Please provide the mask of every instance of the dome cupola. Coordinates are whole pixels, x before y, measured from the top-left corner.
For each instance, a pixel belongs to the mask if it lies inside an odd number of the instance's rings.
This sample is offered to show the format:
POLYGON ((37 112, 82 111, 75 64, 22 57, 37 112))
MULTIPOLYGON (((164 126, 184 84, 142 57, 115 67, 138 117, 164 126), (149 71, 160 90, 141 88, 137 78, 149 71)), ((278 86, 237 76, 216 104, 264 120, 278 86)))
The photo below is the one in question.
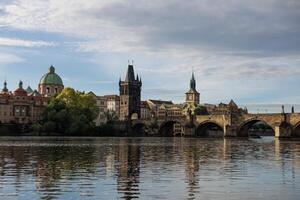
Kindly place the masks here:
POLYGON ((55 69, 52 65, 51 67, 50 65, 49 72, 47 73, 43 76, 42 77, 39 84, 42 85, 52 85, 63 86, 63 82, 61 78, 58 74, 55 73, 55 69))
POLYGON ((42 77, 39 84, 39 93, 44 96, 52 96, 59 93, 63 90, 64 87, 63 82, 61 78, 57 73, 56 75, 55 68, 52 66, 50 66, 48 73, 47 73, 44 75, 42 77))

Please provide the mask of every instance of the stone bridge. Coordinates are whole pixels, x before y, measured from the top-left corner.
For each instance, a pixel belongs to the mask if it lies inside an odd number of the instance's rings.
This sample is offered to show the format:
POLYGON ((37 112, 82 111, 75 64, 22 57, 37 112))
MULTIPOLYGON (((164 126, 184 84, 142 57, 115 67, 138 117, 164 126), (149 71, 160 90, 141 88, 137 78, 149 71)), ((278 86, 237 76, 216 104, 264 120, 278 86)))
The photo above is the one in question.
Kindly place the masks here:
POLYGON ((300 113, 276 113, 274 114, 243 114, 207 115, 200 115, 188 117, 183 116, 181 117, 167 117, 163 119, 141 120, 134 120, 130 123, 131 131, 138 135, 145 134, 155 136, 174 136, 173 129, 175 124, 180 125, 182 132, 181 136, 196 136, 203 137, 207 136, 220 137, 248 137, 249 130, 256 122, 263 122, 272 128, 274 136, 279 138, 288 137, 300 137, 300 113))

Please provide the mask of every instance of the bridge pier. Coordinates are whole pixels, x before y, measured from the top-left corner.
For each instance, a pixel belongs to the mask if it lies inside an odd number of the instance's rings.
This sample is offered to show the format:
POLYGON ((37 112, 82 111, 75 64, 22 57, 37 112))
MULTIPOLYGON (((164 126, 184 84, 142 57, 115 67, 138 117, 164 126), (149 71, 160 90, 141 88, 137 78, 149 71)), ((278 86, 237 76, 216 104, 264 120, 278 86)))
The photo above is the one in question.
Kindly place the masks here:
POLYGON ((187 125, 184 129, 184 136, 189 137, 197 136, 196 135, 195 131, 196 131, 195 127, 188 127, 187 125))
POLYGON ((237 131, 236 127, 228 125, 226 127, 225 125, 223 129, 224 131, 224 137, 236 137, 237 135, 237 131))
POLYGON ((291 137, 292 130, 291 126, 287 123, 285 123, 283 122, 282 124, 278 125, 276 125, 274 130, 275 132, 275 137, 278 138, 286 138, 291 137))

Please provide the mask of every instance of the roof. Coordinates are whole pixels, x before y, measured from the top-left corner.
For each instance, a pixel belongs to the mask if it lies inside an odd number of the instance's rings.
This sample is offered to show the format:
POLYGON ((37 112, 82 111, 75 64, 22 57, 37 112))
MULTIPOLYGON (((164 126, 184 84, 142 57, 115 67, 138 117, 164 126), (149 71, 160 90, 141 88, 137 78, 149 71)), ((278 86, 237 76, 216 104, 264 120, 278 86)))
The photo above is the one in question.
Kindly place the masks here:
POLYGON ((32 93, 33 91, 31 87, 29 85, 26 90, 28 94, 29 93, 32 93))
POLYGON ((228 105, 231 107, 238 107, 236 103, 232 100, 231 100, 228 105))
POLYGON ((172 104, 174 103, 171 101, 157 100, 150 99, 146 101, 153 103, 152 104, 158 105, 165 104, 173 105, 172 104))
POLYGON ((119 101, 120 99, 121 98, 117 95, 106 95, 104 96, 108 99, 106 100, 110 100, 119 101))
POLYGON ((15 90, 14 93, 15 96, 27 96, 27 92, 22 88, 19 88, 15 90))
POLYGON ((128 82, 135 81, 134 72, 133 65, 128 65, 127 73, 125 78, 125 82, 128 82))
POLYGON ((63 82, 60 76, 55 73, 55 69, 52 65, 49 69, 49 72, 42 76, 41 81, 40 79, 40 84, 43 85, 59 85, 63 86, 63 82))
POLYGON ((146 108, 150 109, 150 107, 147 101, 141 101, 141 108, 146 108))
POLYGON ((19 96, 27 96, 28 92, 27 94, 26 90, 23 89, 23 83, 21 80, 19 83, 19 88, 14 91, 14 95, 19 96))
POLYGON ((41 94, 36 90, 33 91, 33 92, 28 95, 36 97, 38 96, 41 96, 41 94))

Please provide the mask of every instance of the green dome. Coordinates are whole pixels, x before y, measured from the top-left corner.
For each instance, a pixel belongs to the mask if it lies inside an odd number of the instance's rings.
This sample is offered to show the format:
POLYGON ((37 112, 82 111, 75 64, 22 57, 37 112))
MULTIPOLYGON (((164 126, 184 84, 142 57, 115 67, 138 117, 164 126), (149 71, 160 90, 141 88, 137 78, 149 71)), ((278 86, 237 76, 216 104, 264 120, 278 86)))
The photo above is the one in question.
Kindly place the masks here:
POLYGON ((40 81, 40 84, 43 85, 63 85, 63 83, 61 77, 55 73, 55 69, 52 65, 49 69, 49 72, 47 74, 43 75, 40 81))

